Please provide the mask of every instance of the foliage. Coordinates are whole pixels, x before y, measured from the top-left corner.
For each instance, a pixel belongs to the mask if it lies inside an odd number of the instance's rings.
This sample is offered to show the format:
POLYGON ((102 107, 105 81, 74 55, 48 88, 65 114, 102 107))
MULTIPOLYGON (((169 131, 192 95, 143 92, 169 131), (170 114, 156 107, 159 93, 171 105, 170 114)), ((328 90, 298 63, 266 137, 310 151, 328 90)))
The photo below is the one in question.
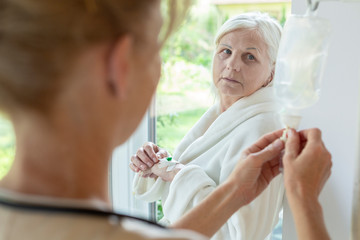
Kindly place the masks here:
POLYGON ((163 59, 167 62, 172 62, 172 63, 180 61, 190 62, 197 65, 201 65, 209 68, 211 64, 211 55, 213 48, 213 40, 217 27, 217 22, 218 16, 216 8, 203 1, 199 1, 190 11, 187 17, 177 32, 170 37, 163 49, 161 54, 163 59))
POLYGON ((10 168, 14 158, 15 152, 15 137, 12 128, 11 124, 6 120, 0 116, 0 179, 7 173, 10 168))
POLYGON ((213 6, 208 4, 208 1, 201 0, 191 8, 188 15, 177 32, 170 37, 161 51, 161 55, 163 60, 162 75, 158 89, 158 95, 165 94, 179 94, 194 89, 208 89, 211 82, 211 76, 210 72, 212 60, 212 56, 214 47, 213 40, 218 26, 219 18, 218 10, 213 6))
POLYGON ((281 26, 285 26, 284 25, 286 21, 286 8, 285 4, 282 8, 282 12, 281 19, 279 19, 279 24, 280 22, 281 26))
POLYGON ((156 203, 156 221, 158 221, 162 219, 164 215, 163 216, 163 211, 162 204, 161 200, 158 200, 156 203))
POLYGON ((157 144, 162 147, 165 147, 168 151, 173 152, 175 148, 180 141, 184 136, 196 122, 206 110, 206 107, 201 109, 197 109, 179 112, 175 114, 171 114, 163 115, 158 116, 157 125, 157 144))

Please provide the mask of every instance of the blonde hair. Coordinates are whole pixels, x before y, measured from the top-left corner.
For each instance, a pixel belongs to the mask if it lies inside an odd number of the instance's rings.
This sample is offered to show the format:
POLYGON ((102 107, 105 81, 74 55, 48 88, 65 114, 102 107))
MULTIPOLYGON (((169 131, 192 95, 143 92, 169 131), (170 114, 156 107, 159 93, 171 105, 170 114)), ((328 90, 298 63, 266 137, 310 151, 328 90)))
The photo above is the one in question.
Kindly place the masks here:
POLYGON ((215 40, 215 44, 217 47, 222 37, 228 33, 237 30, 244 29, 257 30, 261 37, 268 47, 268 55, 270 59, 270 64, 272 65, 275 63, 279 46, 281 35, 282 29, 278 21, 270 17, 267 13, 253 12, 245 13, 233 17, 227 20, 219 29, 216 35, 215 40))
MULTIPOLYGON (((136 44, 142 41, 142 23, 148 20, 151 8, 158 0, 59 0, 55 1, 45 0, 2 0, 0 4, 0 109, 9 113, 12 108, 22 107, 45 111, 50 108, 53 100, 65 83, 59 81, 71 68, 77 55, 82 51, 98 43, 114 41, 124 34, 132 34, 136 44)), ((162 41, 166 39, 182 18, 188 7, 190 0, 185 1, 167 0, 169 20, 164 20, 167 26, 162 41)))

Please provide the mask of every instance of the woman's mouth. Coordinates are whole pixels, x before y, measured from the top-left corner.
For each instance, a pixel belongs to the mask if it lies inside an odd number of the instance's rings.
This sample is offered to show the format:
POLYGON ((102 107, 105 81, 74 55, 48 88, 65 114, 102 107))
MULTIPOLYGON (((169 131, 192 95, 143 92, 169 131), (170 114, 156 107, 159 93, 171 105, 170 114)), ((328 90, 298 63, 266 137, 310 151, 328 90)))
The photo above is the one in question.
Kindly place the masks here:
POLYGON ((223 80, 236 83, 240 83, 236 80, 231 78, 225 77, 221 77, 220 80, 223 80))

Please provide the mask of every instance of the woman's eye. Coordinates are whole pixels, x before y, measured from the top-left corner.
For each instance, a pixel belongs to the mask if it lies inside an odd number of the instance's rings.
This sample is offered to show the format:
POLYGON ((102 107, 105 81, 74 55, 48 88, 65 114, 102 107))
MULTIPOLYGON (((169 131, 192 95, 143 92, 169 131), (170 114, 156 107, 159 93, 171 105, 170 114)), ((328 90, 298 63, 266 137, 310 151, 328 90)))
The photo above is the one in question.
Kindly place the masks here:
POLYGON ((223 52, 226 54, 231 54, 232 52, 232 51, 228 49, 224 49, 223 52))
POLYGON ((255 59, 254 55, 250 54, 248 54, 247 57, 248 60, 252 61, 256 60, 255 59))

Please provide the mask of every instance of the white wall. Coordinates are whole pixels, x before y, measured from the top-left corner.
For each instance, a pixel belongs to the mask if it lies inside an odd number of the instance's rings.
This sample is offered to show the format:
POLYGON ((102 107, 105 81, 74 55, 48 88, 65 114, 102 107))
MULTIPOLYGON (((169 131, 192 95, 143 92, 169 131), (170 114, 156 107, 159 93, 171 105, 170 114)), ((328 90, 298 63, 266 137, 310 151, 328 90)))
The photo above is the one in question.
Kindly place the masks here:
MULTIPOLYGON (((323 207, 326 224, 332 239, 350 239, 354 177, 357 158, 357 146, 358 123, 360 68, 360 2, 347 3, 343 2, 320 2, 318 15, 330 20, 333 26, 333 34, 326 67, 322 85, 322 92, 319 102, 312 107, 303 111, 303 119, 300 128, 319 127, 322 131, 326 146, 332 154, 333 160, 332 174, 320 197, 321 203, 323 207)), ((296 234, 292 224, 289 209, 285 206, 284 217, 283 239, 288 240, 296 239, 296 234)), ((304 14, 306 9, 306 0, 293 0, 292 12, 296 14, 304 14)))

